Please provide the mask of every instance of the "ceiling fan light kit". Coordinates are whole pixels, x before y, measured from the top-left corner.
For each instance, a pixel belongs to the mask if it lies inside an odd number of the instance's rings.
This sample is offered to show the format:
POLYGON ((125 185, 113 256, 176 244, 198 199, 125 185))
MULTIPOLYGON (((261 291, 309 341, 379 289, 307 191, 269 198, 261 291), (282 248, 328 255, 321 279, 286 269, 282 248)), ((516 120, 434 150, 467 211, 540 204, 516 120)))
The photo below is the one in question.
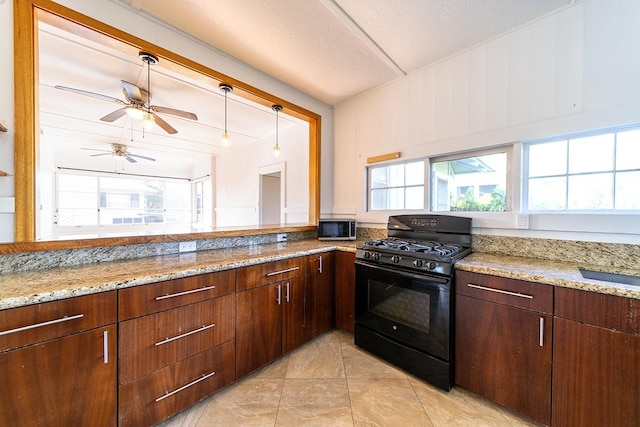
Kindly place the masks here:
POLYGON ((113 122, 126 115, 136 120, 141 120, 143 128, 148 131, 152 129, 155 123, 166 132, 170 134, 176 134, 177 130, 164 120, 158 113, 166 114, 196 121, 198 120, 197 115, 193 113, 168 107, 158 106, 150 104, 151 97, 150 92, 150 66, 158 64, 159 60, 155 55, 147 52, 139 52, 139 57, 142 62, 147 65, 147 86, 146 90, 124 80, 121 80, 125 100, 97 93, 74 88, 57 85, 54 88, 82 95, 88 96, 121 105, 121 108, 110 113, 99 119, 102 121, 113 122))
POLYGON ((221 140, 221 144, 226 147, 230 145, 230 136, 228 132, 227 123, 227 101, 228 93, 233 91, 233 87, 227 84, 221 83, 219 86, 220 90, 224 92, 224 131, 221 140))
POLYGON ((273 153, 274 157, 278 158, 280 154, 279 140, 278 129, 279 114, 283 109, 284 108, 280 105, 276 104, 272 106, 272 111, 273 109, 276 113, 276 125, 275 140, 275 144, 273 149, 273 153))

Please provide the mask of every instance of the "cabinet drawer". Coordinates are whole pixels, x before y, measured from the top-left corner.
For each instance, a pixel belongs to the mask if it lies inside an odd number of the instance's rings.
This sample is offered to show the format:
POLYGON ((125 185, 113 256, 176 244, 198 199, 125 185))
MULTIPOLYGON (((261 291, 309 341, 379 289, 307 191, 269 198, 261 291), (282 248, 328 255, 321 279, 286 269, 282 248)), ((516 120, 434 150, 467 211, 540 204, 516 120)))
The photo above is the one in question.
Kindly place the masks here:
POLYGON ((120 321, 129 319, 197 302, 232 293, 235 288, 236 270, 225 270, 225 271, 188 277, 119 290, 119 298, 118 315, 120 321))
POLYGON ((455 284, 456 294, 465 295, 472 297, 516 307, 552 314, 553 312, 553 287, 548 285, 482 274, 461 271, 457 271, 455 284))
POLYGON ((119 387, 119 412, 120 426, 150 426, 180 411, 206 397, 222 387, 232 382, 235 377, 234 361, 235 357, 234 342, 231 341, 171 365, 119 387))
POLYGON ((111 291, 38 304, 0 311, 0 352, 80 332, 116 322, 116 291, 111 291))
POLYGON ((311 267, 310 263, 306 257, 299 257, 256 265, 240 269, 237 274, 237 290, 241 291, 263 285, 304 275, 308 273, 311 267))
POLYGON ((557 287, 555 291, 555 315, 559 317, 635 335, 640 335, 640 299, 635 299, 567 288, 557 287))
POLYGON ((161 368, 225 342, 233 339, 235 310, 234 295, 217 298, 119 323, 119 346, 120 362, 119 377, 121 385, 140 376, 161 368))

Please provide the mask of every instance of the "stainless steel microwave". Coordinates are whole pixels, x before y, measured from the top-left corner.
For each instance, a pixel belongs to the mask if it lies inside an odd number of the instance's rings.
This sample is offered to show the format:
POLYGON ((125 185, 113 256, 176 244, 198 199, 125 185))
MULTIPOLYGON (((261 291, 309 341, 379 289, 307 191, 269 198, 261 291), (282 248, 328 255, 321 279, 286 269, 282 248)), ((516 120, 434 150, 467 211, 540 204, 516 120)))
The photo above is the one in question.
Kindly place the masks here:
POLYGON ((318 240, 356 240, 356 219, 320 219, 318 225, 318 240))

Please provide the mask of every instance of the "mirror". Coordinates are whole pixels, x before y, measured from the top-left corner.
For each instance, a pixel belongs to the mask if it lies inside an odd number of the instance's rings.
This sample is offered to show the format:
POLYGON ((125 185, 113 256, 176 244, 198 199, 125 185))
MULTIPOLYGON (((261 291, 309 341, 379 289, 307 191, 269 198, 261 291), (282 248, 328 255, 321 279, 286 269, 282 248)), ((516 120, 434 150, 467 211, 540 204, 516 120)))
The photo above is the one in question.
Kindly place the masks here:
MULTIPOLYGON (((210 184, 216 197, 215 208, 209 214, 215 227, 257 228, 260 202, 245 188, 237 188, 248 180, 259 194, 259 177, 265 169, 282 170, 281 178, 296 188, 285 190, 283 198, 303 199, 307 206, 291 208, 280 216, 280 224, 315 224, 319 209, 319 140, 320 116, 168 51, 48 1, 36 0, 16 4, 15 69, 25 69, 25 74, 16 74, 16 110, 15 164, 16 188, 15 239, 19 242, 62 237, 59 232, 47 229, 44 219, 56 214, 48 190, 61 170, 71 174, 113 173, 119 176, 171 177, 210 184), (122 114, 112 121, 99 120, 124 107, 113 100, 131 101, 123 91, 121 80, 134 84, 146 97, 146 90, 151 95, 148 104, 162 106, 156 117, 178 131, 171 135, 157 123, 148 130, 143 129, 141 121, 122 114), (222 83, 232 86, 234 91, 227 93, 227 118, 233 149, 222 145, 219 140, 224 130, 224 94, 218 87, 222 83), (294 157, 273 159, 271 154, 277 124, 281 152, 294 157), (197 121, 178 114, 162 114, 167 108, 192 112, 199 116, 197 121), (159 61, 151 63, 140 57, 140 52, 152 52, 159 61), (124 146, 132 156, 109 152, 115 145, 124 146), (283 111, 278 114, 271 109, 273 104, 283 105, 283 111), (61 90, 56 85, 78 90, 61 90), (248 200, 239 200, 237 195, 245 195, 248 200), (104 96, 88 96, 87 92, 104 96)), ((172 227, 165 231, 175 233, 216 232, 205 225, 196 228, 172 227)), ((119 235, 128 233, 124 227, 119 229, 119 235)), ((132 233, 139 234, 139 228, 131 227, 132 233)))

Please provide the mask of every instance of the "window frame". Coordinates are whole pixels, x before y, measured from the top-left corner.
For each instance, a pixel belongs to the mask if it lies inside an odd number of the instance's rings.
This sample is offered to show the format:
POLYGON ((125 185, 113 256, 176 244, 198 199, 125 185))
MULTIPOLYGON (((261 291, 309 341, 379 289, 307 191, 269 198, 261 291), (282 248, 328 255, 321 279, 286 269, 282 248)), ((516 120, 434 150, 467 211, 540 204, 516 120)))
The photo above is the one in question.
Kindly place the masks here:
POLYGON ((502 214, 516 212, 519 208, 519 204, 514 202, 518 199, 517 189, 519 186, 514 182, 513 178, 517 169, 515 163, 517 163, 515 154, 518 144, 514 143, 485 148, 464 151, 448 154, 441 156, 434 156, 429 158, 428 167, 428 211, 437 214, 453 214, 457 215, 474 214, 502 214), (466 211, 434 210, 433 192, 438 190, 433 185, 431 173, 433 168, 433 163, 447 161, 490 155, 506 153, 505 190, 505 211, 494 212, 484 211, 466 211))
MULTIPOLYGON (((366 188, 365 197, 365 212, 421 212, 426 210, 427 204, 428 185, 427 181, 428 173, 428 158, 424 157, 415 158, 368 164, 365 167, 365 184, 366 188), (406 173, 405 175, 403 186, 392 186, 373 188, 372 186, 373 182, 372 177, 373 170, 377 168, 401 165, 405 166, 405 173, 406 171, 406 165, 412 163, 418 163, 423 162, 423 173, 422 184, 418 185, 406 185, 406 173), (404 207, 400 209, 385 208, 383 209, 374 209, 372 206, 372 191, 375 190, 395 188, 402 189, 406 193, 406 188, 415 188, 421 186, 423 189, 423 203, 422 208, 408 208, 404 207)), ((403 205, 406 206, 406 198, 405 196, 403 205)))
MULTIPOLYGON (((601 215, 636 214, 640 213, 640 209, 616 209, 616 174, 621 172, 640 171, 640 167, 635 169, 617 169, 616 159, 617 151, 617 134, 632 131, 640 131, 640 124, 633 124, 583 131, 524 141, 522 145, 522 171, 520 175, 522 190, 522 211, 528 214, 555 215, 561 214, 568 215, 601 215), (531 176, 529 175, 530 165, 530 146, 560 141, 567 141, 567 168, 563 174, 553 174, 548 177, 565 177, 565 209, 541 209, 531 210, 529 206, 529 192, 531 176), (613 151, 613 169, 594 171, 570 172, 569 167, 570 140, 586 138, 614 134, 613 151), (569 178, 577 176, 587 176, 602 173, 612 174, 611 196, 612 194, 612 209, 569 209, 569 203, 570 198, 569 191, 569 178)), ((534 178, 542 178, 538 176, 534 178)))

